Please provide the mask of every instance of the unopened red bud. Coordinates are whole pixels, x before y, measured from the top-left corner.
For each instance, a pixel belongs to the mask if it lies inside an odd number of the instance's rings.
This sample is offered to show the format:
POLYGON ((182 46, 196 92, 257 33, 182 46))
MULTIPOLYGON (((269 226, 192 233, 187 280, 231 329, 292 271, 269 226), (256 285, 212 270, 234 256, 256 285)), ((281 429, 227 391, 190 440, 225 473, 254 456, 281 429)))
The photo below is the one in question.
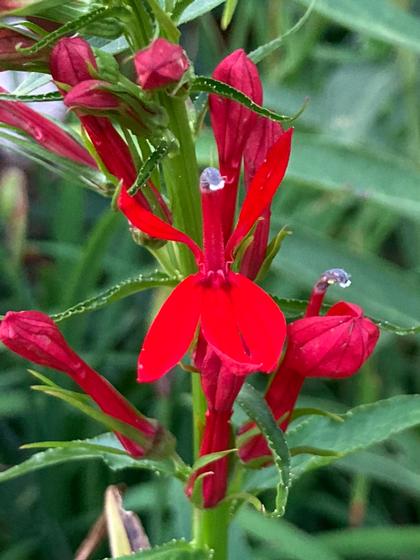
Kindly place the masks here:
POLYGON ((190 66, 188 58, 184 50, 178 45, 171 43, 165 39, 159 38, 154 41, 146 48, 140 51, 135 55, 134 60, 135 67, 139 83, 144 90, 149 90, 163 87, 172 83, 178 82, 190 66))
POLYGON ((379 337, 379 329, 373 322, 364 316, 363 311, 359 306, 345 302, 339 302, 330 308, 325 316, 308 317, 295 321, 289 325, 288 334, 288 348, 283 366, 299 373, 305 377, 333 377, 338 378, 351 376, 361 367, 371 354, 379 337))
POLYGON ((81 38, 63 38, 56 43, 51 53, 50 60, 50 68, 51 74, 56 82, 71 86, 75 86, 80 82, 92 79, 92 69, 96 69, 97 67, 93 52, 88 42, 81 38))
POLYGON ((81 82, 71 89, 69 93, 65 96, 64 101, 65 105, 73 109, 77 109, 81 112, 91 113, 93 112, 97 114, 118 108, 121 104, 118 98, 107 90, 110 84, 102 81, 89 79, 81 82))
POLYGON ((156 422, 150 420, 137 412, 123 396, 103 377, 79 357, 68 345, 54 321, 46 315, 37 311, 21 311, 19 312, 8 312, 0 324, 0 341, 11 350, 17 354, 37 364, 61 371, 70 376, 92 399, 100 407, 103 412, 112 417, 136 428, 143 442, 141 446, 136 442, 120 434, 116 434, 129 453, 136 456, 140 456, 153 449, 161 453, 168 453, 171 442, 166 433, 156 422))

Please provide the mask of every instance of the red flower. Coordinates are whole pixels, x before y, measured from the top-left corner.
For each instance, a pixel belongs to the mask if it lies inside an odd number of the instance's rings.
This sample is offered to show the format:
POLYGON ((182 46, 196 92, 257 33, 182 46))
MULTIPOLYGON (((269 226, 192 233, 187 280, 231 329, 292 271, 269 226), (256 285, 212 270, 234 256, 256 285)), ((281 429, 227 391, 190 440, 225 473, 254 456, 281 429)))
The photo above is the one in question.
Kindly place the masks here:
MULTIPOLYGON (((50 151, 62 157, 67 158, 81 165, 87 165, 91 167, 96 167, 96 164, 87 151, 80 145, 69 135, 48 119, 20 102, 0 100, 0 122, 16 128, 23 132, 34 139, 39 144, 50 151)), ((0 87, 0 92, 7 93, 6 90, 0 87)))
POLYGON ((166 373, 183 357, 192 341, 199 324, 205 340, 224 361, 230 361, 240 374, 258 370, 269 372, 274 370, 279 359, 286 331, 285 320, 279 308, 265 292, 241 274, 234 273, 231 269, 234 251, 270 203, 286 171, 290 153, 292 130, 288 130, 271 148, 266 159, 255 175, 243 204, 236 227, 226 244, 223 239, 222 224, 222 212, 224 181, 217 170, 210 168, 204 171, 200 180, 202 198, 204 250, 200 249, 192 239, 142 208, 123 189, 119 198, 119 207, 135 227, 154 237, 184 243, 193 251, 200 272, 189 276, 178 285, 163 306, 154 321, 146 337, 139 357, 138 368, 139 381, 154 381, 166 373), (162 343, 166 348, 162 353, 162 343))
MULTIPOLYGON (((324 378, 342 378, 354 375, 361 367, 373 352, 380 334, 378 327, 369 319, 364 317, 363 310, 357 305, 345 302, 339 302, 331 307, 325 316, 309 316, 295 321, 288 325, 288 338, 286 354, 268 389, 265 398, 276 420, 282 420, 280 427, 286 431, 294 406, 306 377, 324 378)), ((262 436, 255 436, 248 440, 240 449, 241 460, 246 461, 270 454, 266 443, 262 436)), ((319 294, 325 295, 328 283, 321 280, 315 287, 308 307, 309 311, 320 308, 322 301, 319 294)), ((254 425, 248 424, 241 429, 242 434, 254 425)))
POLYGON ((149 46, 137 53, 134 58, 134 62, 139 84, 145 90, 150 90, 163 87, 179 81, 190 66, 189 60, 181 46, 172 43, 162 38, 158 38, 152 42, 149 46))
POLYGON ((142 456, 152 448, 160 433, 161 429, 158 425, 138 413, 110 383, 80 358, 68 345, 54 322, 45 314, 35 311, 22 311, 20 312, 8 312, 0 324, 0 340, 11 350, 17 354, 37 364, 58 370, 67 374, 95 401, 102 411, 112 417, 136 428, 145 441, 144 447, 120 434, 116 434, 128 452, 134 456, 142 456))

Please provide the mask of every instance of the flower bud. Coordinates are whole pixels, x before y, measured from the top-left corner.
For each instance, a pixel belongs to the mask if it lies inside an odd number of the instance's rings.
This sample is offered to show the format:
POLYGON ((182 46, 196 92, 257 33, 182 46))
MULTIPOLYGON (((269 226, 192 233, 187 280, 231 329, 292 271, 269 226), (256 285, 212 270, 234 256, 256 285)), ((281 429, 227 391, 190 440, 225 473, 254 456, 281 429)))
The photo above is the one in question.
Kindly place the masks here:
POLYGON ((363 310, 357 305, 345 302, 339 302, 331 307, 325 316, 308 317, 295 321, 289 325, 288 334, 288 348, 284 362, 284 366, 293 370, 306 377, 324 377, 341 378, 350 376, 357 372, 373 351, 379 337, 379 329, 372 321, 364 317, 363 310))
POLYGON ((110 84, 100 80, 89 79, 78 83, 65 95, 64 102, 66 106, 72 109, 78 109, 81 114, 94 114, 101 115, 114 110, 119 109, 121 104, 118 98, 113 94, 108 91, 110 84))
POLYGON ((149 46, 137 53, 134 58, 135 67, 138 78, 138 82, 144 90, 150 90, 163 87, 170 84, 180 81, 190 65, 188 58, 184 50, 178 45, 172 43, 162 38, 158 38, 152 42, 149 46))
MULTIPOLYGON (((370 320, 364 317, 363 310, 357 305, 345 302, 339 302, 330 308, 325 316, 311 316, 292 322, 288 327, 288 342, 286 354, 267 391, 265 399, 276 420, 281 421, 280 428, 286 430, 296 402, 306 377, 344 378, 354 375, 369 357, 375 348, 380 332, 377 326, 370 320)), ((267 444, 263 437, 259 435, 250 438, 241 445, 239 454, 243 462, 264 458, 270 455, 267 444)), ((244 434, 255 426, 251 422, 240 428, 240 434, 244 434)), ((334 277, 328 270, 326 274, 332 284, 334 277)), ((345 286, 349 282, 348 275, 346 279, 345 286)), ((315 288, 321 289, 318 282, 315 288)), ((340 269, 333 269, 334 273, 340 269)), ((340 281, 341 276, 335 280, 340 281)))
POLYGON ((64 99, 64 104, 72 109, 76 109, 79 115, 88 115, 114 117, 123 127, 133 130, 137 135, 145 137, 155 136, 164 130, 167 124, 167 116, 163 109, 154 102, 142 99, 122 87, 100 80, 86 80, 79 83, 68 92, 64 99))
POLYGON ((63 38, 56 43, 51 53, 50 60, 50 71, 53 78, 56 82, 70 86, 74 86, 83 81, 92 79, 91 71, 97 67, 93 52, 88 42, 81 38, 63 38))
POLYGON ((53 320, 43 313, 36 311, 21 311, 19 312, 8 312, 0 324, 0 341, 11 350, 17 354, 37 364, 61 371, 69 375, 92 399, 104 413, 137 429, 141 438, 145 442, 141 446, 136 442, 120 434, 116 434, 129 453, 135 456, 141 456, 157 447, 159 451, 168 449, 166 433, 156 422, 150 420, 135 410, 130 404, 109 382, 86 363, 70 348, 53 320))

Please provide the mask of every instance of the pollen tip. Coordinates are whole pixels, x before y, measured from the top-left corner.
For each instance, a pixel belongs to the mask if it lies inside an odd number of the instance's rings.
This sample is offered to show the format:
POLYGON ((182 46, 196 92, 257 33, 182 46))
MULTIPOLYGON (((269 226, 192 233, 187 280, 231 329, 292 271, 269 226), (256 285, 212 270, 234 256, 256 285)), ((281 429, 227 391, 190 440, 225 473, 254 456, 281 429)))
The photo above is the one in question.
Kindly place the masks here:
POLYGON ((220 172, 217 168, 209 167, 204 169, 200 176, 200 189, 204 191, 217 191, 223 189, 225 184, 225 179, 221 176, 220 172))
POLYGON ((326 271, 322 274, 318 283, 324 285, 324 284, 328 285, 337 285, 343 288, 348 288, 351 284, 351 275, 343 269, 339 268, 334 268, 326 271))

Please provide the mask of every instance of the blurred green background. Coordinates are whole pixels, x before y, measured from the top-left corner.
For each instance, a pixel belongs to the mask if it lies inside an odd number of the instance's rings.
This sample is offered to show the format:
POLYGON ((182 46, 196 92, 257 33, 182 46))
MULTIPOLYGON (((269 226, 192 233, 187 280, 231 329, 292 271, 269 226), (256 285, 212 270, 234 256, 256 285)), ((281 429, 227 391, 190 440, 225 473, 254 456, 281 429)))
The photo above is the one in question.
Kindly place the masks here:
MULTIPOLYGON (((279 49, 260 63, 266 105, 287 115, 297 111, 307 96, 310 103, 297 124, 291 165, 273 208, 273 233, 286 225, 292 231, 277 258, 265 288, 277 296, 307 298, 312 285, 326 268, 342 267, 352 274, 353 284, 348 290, 330 289, 330 301, 342 298, 361 304, 370 315, 407 327, 419 322, 420 312, 420 95, 419 78, 420 30, 420 2, 381 0, 319 0, 302 26, 284 39, 279 49)), ((231 560, 311 560, 380 559, 419 560, 420 552, 420 430, 410 430, 383 445, 337 462, 335 466, 307 474, 293 488, 284 520, 267 520, 245 507, 232 527, 231 560)), ((132 242, 124 218, 108 211, 108 203, 67 176, 62 177, 2 150, 0 185, 0 224, 3 241, 0 251, 0 310, 37 308, 46 312, 59 311, 130 275, 155 268, 147 252, 132 242)), ((0 560, 68 560, 101 512, 104 490, 109 483, 127 483, 125 505, 139 513, 153 544, 189 535, 189 506, 178 483, 138 472, 112 474, 97 461, 61 465, 0 486, 0 560)), ((188 373, 178 371, 154 386, 138 386, 134 380, 137 351, 151 317, 165 292, 137 294, 87 316, 73 318, 61 325, 69 342, 146 414, 160 418, 178 437, 180 454, 188 460, 191 454, 191 429, 188 373)), ((32 453, 18 449, 24 442, 84 438, 100 433, 100 428, 62 403, 31 392, 27 364, 0 348, 0 468, 21 462, 32 453)), ((240 46, 248 52, 288 31, 304 14, 310 0, 240 0, 229 29, 220 31, 221 7, 183 26, 183 43, 199 74, 209 74, 222 57, 240 46)), ((375 355, 358 377, 338 382, 307 382, 300 402, 334 411, 398 394, 420 392, 418 338, 383 333, 375 355)), ((210 131, 206 125, 197 147, 201 166, 217 163, 210 131)), ((108 553, 104 546, 95 557, 101 558, 108 553)))

